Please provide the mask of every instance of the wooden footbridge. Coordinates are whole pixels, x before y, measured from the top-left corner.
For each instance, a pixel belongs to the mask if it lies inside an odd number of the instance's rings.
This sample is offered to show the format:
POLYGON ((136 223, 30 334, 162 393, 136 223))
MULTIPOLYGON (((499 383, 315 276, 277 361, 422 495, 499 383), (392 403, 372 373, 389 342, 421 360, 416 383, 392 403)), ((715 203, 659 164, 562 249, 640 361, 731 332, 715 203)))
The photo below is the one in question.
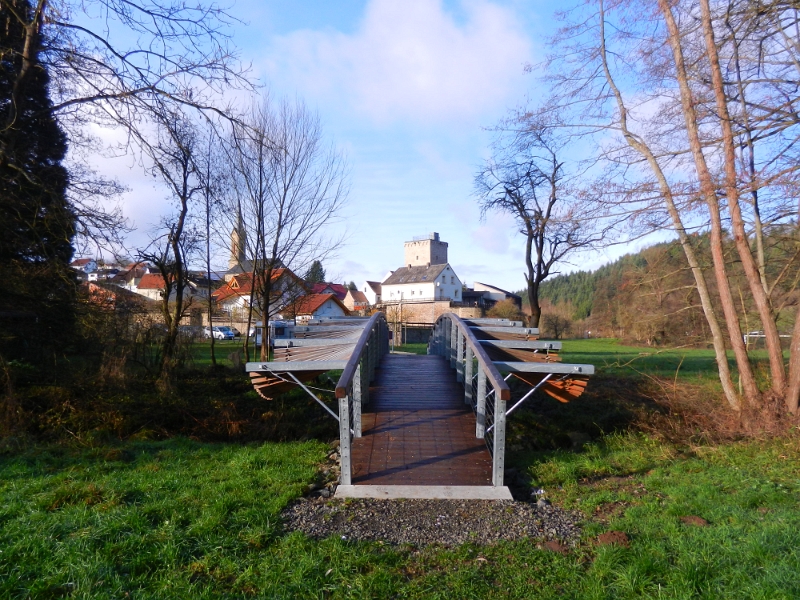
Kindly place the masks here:
POLYGON ((511 498, 503 480, 507 418, 538 389, 565 403, 583 393, 594 366, 560 363, 560 342, 538 341, 538 330, 523 327, 521 323, 500 319, 462 319, 451 313, 443 315, 434 326, 426 356, 389 353, 388 327, 383 312, 370 317, 317 321, 295 328, 293 339, 276 340, 273 361, 246 364, 255 388, 266 399, 299 385, 339 422, 341 478, 336 496, 400 498, 511 498), (339 411, 332 409, 317 397, 307 383, 319 374, 332 370, 342 370, 335 392, 339 411), (526 384, 524 393, 513 400, 508 382, 512 376, 526 384))

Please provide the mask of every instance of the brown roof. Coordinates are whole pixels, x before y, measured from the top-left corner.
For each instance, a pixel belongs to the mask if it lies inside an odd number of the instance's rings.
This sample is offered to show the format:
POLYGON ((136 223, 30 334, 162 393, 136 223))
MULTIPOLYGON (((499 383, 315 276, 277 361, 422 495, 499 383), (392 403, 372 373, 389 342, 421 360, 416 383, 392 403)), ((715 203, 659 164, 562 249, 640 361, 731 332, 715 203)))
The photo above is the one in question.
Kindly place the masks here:
POLYGON ((367 304, 368 300, 366 296, 363 292, 356 290, 349 290, 348 293, 351 296, 355 303, 367 304))
POLYGON ((381 285, 392 285, 414 283, 427 283, 434 282, 444 269, 450 265, 447 264, 436 264, 438 265, 403 267, 399 268, 393 272, 391 276, 384 281, 381 285))
POLYGON ((381 284, 380 282, 370 281, 366 281, 367 284, 372 290, 375 294, 381 294, 381 284))
POLYGON ((81 258, 73 261, 70 266, 83 266, 88 264, 95 259, 89 258, 81 258))

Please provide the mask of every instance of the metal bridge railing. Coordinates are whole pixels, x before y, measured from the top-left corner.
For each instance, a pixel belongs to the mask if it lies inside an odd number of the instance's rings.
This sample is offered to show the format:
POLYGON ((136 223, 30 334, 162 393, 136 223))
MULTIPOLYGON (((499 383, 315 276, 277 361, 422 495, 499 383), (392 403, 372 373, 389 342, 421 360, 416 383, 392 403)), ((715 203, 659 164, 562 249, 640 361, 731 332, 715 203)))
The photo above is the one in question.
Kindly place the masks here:
POLYGON ((428 354, 438 355, 449 359, 451 368, 455 369, 457 381, 464 383, 465 395, 465 402, 471 405, 476 416, 476 437, 484 439, 492 456, 492 486, 503 486, 505 454, 506 420, 506 403, 511 397, 510 388, 466 323, 455 314, 446 313, 437 320, 428 345, 428 354))
POLYGON ((337 384, 335 393, 339 403, 339 417, 341 474, 340 485, 351 485, 352 476, 351 443, 353 437, 361 437, 362 431, 361 423, 362 405, 369 403, 369 385, 374 379, 376 369, 382 357, 389 352, 389 342, 388 329, 385 316, 381 311, 370 318, 357 342, 337 384))

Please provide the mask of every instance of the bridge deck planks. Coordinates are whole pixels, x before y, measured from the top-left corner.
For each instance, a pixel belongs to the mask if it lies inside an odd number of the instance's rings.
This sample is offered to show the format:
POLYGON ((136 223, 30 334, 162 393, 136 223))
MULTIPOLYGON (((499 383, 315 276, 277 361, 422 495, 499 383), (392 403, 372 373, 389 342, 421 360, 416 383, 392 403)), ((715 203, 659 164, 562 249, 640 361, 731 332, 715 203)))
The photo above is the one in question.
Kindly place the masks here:
POLYGON ((362 418, 363 437, 352 440, 352 479, 354 484, 385 485, 491 485, 492 464, 490 455, 483 440, 475 437, 475 420, 471 410, 463 401, 464 395, 463 386, 455 381, 455 374, 444 357, 390 354, 384 357, 370 391, 370 403, 363 407, 362 418))

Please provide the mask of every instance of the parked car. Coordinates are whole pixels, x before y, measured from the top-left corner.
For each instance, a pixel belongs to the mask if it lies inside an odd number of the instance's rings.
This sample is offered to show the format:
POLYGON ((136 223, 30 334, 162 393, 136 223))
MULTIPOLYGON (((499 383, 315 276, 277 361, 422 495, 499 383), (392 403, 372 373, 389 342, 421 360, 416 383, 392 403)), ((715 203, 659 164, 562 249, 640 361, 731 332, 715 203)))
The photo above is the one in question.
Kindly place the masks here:
POLYGON ((235 337, 241 337, 241 333, 238 329, 234 327, 230 327, 231 331, 233 332, 235 337))
POLYGON ((233 332, 229 327, 221 326, 214 326, 212 329, 207 326, 203 329, 203 334, 206 339, 210 339, 213 334, 214 339, 221 340, 233 340, 235 336, 234 336, 233 332))

